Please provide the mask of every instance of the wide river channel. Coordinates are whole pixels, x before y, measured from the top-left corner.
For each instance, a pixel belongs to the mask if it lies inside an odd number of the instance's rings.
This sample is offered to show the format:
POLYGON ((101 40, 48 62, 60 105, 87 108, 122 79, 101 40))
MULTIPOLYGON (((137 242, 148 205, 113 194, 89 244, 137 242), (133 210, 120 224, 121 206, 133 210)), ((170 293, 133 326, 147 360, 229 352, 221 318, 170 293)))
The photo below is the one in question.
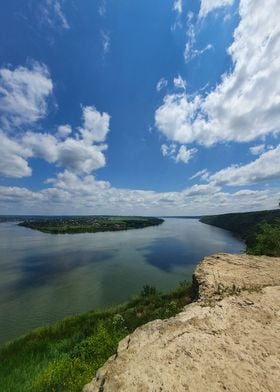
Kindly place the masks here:
POLYGON ((46 234, 19 226, 15 222, 0 223, 0 344, 26 333, 35 328, 69 316, 85 312, 93 309, 123 302, 136 293, 146 284, 155 286, 162 291, 167 291, 175 287, 180 281, 191 280, 195 266, 205 256, 218 252, 229 252, 238 253, 244 251, 244 243, 227 231, 200 223, 197 219, 168 218, 161 226, 126 231, 89 234, 46 234))

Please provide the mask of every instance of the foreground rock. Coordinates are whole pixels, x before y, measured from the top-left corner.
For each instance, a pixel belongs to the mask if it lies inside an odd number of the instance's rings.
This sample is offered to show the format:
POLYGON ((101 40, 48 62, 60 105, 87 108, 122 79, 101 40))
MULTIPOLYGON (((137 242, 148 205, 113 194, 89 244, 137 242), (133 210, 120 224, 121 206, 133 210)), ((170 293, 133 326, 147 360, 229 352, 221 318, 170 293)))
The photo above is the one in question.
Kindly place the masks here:
POLYGON ((84 388, 84 392, 149 392, 173 392, 177 391, 202 392, 217 392, 221 391, 240 392, 280 392, 280 258, 259 257, 242 255, 218 254, 204 259, 194 273, 194 282, 197 289, 198 300, 185 308, 183 312, 168 320, 158 320, 144 325, 120 342, 117 354, 109 359, 105 365, 98 372, 96 378, 84 388))

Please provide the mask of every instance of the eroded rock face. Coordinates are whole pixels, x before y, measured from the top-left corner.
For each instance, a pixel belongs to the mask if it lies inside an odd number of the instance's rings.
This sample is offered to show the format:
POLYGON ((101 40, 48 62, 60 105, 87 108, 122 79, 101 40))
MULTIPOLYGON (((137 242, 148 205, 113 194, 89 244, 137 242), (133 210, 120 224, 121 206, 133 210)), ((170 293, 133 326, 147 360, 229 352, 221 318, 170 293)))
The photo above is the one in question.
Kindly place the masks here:
POLYGON ((185 307, 184 311, 170 319, 153 321, 139 328, 119 344, 117 354, 109 359, 98 372, 95 379, 84 388, 84 392, 173 392, 177 391, 202 392, 217 392, 221 391, 240 392, 280 392, 280 258, 259 257, 243 255, 218 254, 204 259, 197 268, 194 277, 198 290, 198 300, 185 307))

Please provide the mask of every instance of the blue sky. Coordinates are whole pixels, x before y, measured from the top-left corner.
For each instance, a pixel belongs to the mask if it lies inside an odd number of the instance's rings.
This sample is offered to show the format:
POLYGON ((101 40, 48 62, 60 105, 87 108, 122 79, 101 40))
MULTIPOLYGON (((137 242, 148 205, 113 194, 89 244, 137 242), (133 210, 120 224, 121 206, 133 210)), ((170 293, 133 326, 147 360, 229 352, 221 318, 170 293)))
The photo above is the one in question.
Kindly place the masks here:
POLYGON ((1 8, 0 23, 0 213, 71 214, 121 213, 126 214, 199 214, 277 208, 279 196, 280 161, 279 131, 280 123, 280 55, 278 14, 280 6, 277 0, 269 0, 264 10, 260 0, 165 0, 94 0, 28 0, 24 2, 12 0, 1 8))

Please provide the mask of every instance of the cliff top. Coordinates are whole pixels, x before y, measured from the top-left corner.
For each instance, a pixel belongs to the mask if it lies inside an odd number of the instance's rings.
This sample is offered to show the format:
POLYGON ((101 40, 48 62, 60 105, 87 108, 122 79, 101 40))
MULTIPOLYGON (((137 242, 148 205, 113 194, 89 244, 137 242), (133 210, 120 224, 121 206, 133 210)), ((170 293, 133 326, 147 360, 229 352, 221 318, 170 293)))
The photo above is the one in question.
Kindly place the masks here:
POLYGON ((117 354, 110 358, 98 372, 95 379, 84 388, 84 392, 104 391, 139 392, 168 392, 172 391, 209 392, 229 391, 234 392, 259 392, 280 390, 280 342, 279 338, 280 328, 280 258, 274 258, 243 255, 218 254, 206 258, 199 264, 194 275, 194 284, 197 289, 198 300, 185 307, 184 311, 171 319, 154 321, 139 328, 120 342, 117 354))

